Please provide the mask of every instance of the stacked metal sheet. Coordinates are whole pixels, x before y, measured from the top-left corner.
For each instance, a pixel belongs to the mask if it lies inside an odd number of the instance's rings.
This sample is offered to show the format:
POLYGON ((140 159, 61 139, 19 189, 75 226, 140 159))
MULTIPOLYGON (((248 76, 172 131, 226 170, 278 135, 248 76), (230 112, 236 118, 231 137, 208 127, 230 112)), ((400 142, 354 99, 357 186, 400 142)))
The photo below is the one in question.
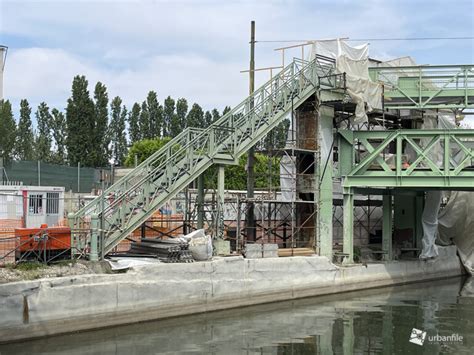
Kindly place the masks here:
POLYGON ((169 263, 185 262, 188 263, 194 261, 187 242, 180 239, 161 239, 143 238, 138 242, 132 242, 129 253, 134 254, 139 254, 152 256, 157 258, 161 261, 169 263))

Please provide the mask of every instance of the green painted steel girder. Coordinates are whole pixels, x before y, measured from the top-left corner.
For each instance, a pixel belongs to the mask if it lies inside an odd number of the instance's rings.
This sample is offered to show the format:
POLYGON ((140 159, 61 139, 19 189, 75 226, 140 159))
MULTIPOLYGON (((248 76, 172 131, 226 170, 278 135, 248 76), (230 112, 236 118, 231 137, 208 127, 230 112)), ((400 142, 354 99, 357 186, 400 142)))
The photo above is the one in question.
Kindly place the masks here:
POLYGON ((394 109, 461 109, 474 107, 474 65, 442 65, 436 66, 426 65, 416 66, 382 67, 369 68, 369 73, 372 80, 384 84, 384 107, 394 109))
POLYGON ((409 188, 436 188, 474 190, 474 130, 454 129, 450 130, 407 130, 385 131, 340 131, 340 173, 343 180, 343 186, 349 188, 355 187, 388 188, 400 187, 409 188), (411 161, 407 161, 408 157, 406 153, 407 146, 416 154, 411 161), (355 145, 360 146, 361 151, 360 158, 356 162, 355 145), (384 157, 392 155, 392 164, 385 163, 384 157))

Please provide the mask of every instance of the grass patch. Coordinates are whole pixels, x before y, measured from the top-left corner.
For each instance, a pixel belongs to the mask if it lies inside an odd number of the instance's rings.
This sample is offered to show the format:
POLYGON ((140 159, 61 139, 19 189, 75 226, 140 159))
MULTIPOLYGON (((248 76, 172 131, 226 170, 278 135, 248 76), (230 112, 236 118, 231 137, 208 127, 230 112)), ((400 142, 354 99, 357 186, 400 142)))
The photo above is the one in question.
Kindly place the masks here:
POLYGON ((14 269, 21 271, 29 271, 41 269, 47 267, 45 264, 37 262, 21 262, 14 267, 14 269))

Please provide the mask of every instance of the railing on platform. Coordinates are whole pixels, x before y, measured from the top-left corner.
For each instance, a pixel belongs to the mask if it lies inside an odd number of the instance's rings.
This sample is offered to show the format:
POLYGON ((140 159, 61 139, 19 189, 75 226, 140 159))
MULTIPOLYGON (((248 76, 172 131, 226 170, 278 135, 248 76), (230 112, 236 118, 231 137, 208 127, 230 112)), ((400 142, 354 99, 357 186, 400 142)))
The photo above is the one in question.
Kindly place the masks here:
POLYGON ((474 130, 463 129, 443 130, 416 130, 379 131, 340 131, 340 173, 343 178, 343 187, 417 187, 450 188, 474 190, 474 130), (355 145, 359 147, 356 155, 355 145))
POLYGON ((474 107, 474 65, 439 65, 437 66, 425 65, 419 66, 383 67, 368 68, 372 80, 382 82, 384 86, 385 108, 402 109, 409 109, 418 108, 429 109, 452 108, 470 108, 474 107))

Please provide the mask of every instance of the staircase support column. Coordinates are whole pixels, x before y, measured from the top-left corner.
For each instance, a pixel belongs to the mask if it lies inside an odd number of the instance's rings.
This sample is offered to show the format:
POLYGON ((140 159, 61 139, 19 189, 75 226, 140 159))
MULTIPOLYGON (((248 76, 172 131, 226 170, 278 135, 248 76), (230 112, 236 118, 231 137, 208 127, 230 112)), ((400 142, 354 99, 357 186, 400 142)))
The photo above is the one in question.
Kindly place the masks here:
POLYGON ((390 261, 392 258, 392 195, 383 195, 383 215, 382 238, 382 249, 385 253, 382 258, 386 261, 390 261))
POLYGON ((350 188, 344 188, 343 197, 343 253, 347 255, 344 259, 342 263, 349 264, 353 264, 353 225, 354 203, 354 199, 353 190, 350 188))
POLYGON ((225 184, 224 186, 225 178, 225 165, 218 165, 218 172, 217 195, 217 221, 216 225, 217 229, 217 238, 223 241, 224 237, 224 202, 225 184))
POLYGON ((97 214, 93 214, 92 216, 91 214, 91 232, 90 245, 89 260, 92 261, 98 261, 98 236, 99 232, 100 220, 97 214))
POLYGON ((326 256, 332 261, 333 245, 333 154, 332 150, 333 146, 333 125, 334 109, 326 106, 319 106, 319 117, 317 127, 317 134, 319 153, 317 168, 317 173, 318 177, 316 195, 319 209, 318 212, 318 236, 320 248, 320 255, 326 256))
POLYGON ((197 228, 201 230, 204 226, 204 178, 202 173, 198 178, 197 181, 197 190, 198 188, 197 195, 197 228))

